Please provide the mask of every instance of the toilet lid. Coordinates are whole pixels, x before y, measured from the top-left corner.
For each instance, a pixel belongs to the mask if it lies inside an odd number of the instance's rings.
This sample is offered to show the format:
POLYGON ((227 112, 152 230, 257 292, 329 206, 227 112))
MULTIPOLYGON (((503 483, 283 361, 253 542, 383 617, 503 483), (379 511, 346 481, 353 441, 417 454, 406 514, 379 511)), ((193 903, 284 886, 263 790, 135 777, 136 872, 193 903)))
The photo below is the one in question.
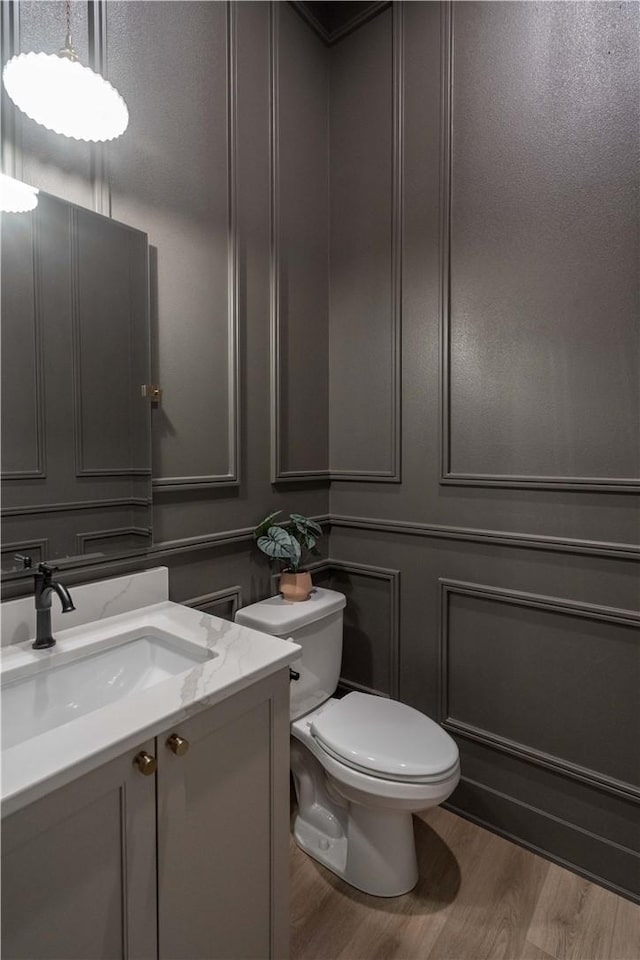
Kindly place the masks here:
POLYGON ((349 765, 375 776, 406 781, 440 779, 455 768, 458 762, 458 748, 454 741, 437 723, 418 711, 402 703, 377 696, 353 692, 316 716, 311 726, 311 733, 328 752, 349 765))

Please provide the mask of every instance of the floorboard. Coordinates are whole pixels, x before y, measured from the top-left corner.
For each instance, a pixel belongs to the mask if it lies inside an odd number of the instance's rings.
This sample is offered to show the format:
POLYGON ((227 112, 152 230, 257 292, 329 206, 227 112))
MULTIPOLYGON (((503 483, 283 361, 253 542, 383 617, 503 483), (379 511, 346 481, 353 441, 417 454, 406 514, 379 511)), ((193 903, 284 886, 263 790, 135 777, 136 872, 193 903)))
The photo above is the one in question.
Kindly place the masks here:
POLYGON ((416 837, 421 880, 412 892, 401 897, 386 899, 372 897, 351 888, 291 843, 291 960, 640 960, 640 907, 474 824, 438 807, 416 818, 416 837))

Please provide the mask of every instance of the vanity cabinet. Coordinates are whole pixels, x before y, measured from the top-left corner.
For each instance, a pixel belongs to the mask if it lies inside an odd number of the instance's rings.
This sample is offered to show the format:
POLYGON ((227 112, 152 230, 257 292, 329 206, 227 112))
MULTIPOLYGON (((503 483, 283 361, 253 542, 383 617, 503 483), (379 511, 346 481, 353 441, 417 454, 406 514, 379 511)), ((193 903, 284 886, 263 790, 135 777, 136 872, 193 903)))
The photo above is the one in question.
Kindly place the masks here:
POLYGON ((109 960, 126 957, 130 960, 231 960, 235 958, 285 958, 288 954, 288 824, 289 676, 286 668, 217 704, 202 710, 106 764, 2 820, 2 960, 109 960), (157 771, 145 775, 134 762, 142 752, 157 760, 157 771))
POLYGON ((95 958, 156 957, 156 859, 154 778, 142 776, 132 765, 132 755, 143 749, 153 755, 155 741, 148 741, 2 820, 2 960, 89 960, 95 958))

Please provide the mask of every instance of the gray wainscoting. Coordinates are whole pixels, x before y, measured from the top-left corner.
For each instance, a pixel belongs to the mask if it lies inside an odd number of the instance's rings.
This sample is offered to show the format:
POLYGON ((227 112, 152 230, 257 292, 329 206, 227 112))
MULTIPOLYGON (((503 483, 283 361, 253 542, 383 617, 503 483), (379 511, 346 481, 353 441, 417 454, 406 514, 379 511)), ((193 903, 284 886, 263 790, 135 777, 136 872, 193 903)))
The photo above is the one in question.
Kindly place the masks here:
POLYGON ((572 778, 599 785, 613 792, 640 800, 640 787, 629 781, 637 779, 638 767, 635 745, 640 722, 640 660, 637 647, 640 613, 538 594, 441 579, 440 631, 441 685, 442 723, 453 732, 558 771, 572 778), (553 707, 553 723, 539 719, 547 713, 550 699, 553 707), (603 701, 615 708, 603 710, 603 701))
MULTIPOLYGON (((399 697, 443 721, 461 747, 463 782, 449 802, 456 811, 634 897, 640 896, 638 713, 640 609, 638 484, 640 448, 637 303, 640 288, 637 208, 631 198, 638 181, 639 5, 453 3, 406 3, 403 10, 403 124, 392 132, 386 121, 394 86, 389 59, 394 40, 394 18, 387 10, 332 49, 338 64, 345 58, 345 89, 350 92, 363 62, 359 128, 375 123, 387 177, 372 187, 366 161, 353 146, 345 177, 363 168, 356 198, 371 218, 364 248, 383 255, 367 260, 367 281, 332 288, 331 323, 339 327, 335 350, 358 343, 358 323, 366 327, 372 346, 362 350, 357 389, 367 402, 376 338, 388 332, 389 304, 381 292, 371 310, 370 287, 391 276, 394 260, 389 241, 390 216, 372 219, 388 197, 392 135, 402 140, 402 356, 401 486, 334 479, 331 488, 331 558, 399 571, 399 697), (374 95, 379 113, 368 113, 374 95)), ((363 460, 379 464, 393 405, 387 393, 386 418, 372 404, 367 420, 332 406, 331 450, 363 451, 363 460)), ((356 634, 345 659, 350 682, 370 681, 371 652, 356 634)), ((331 404, 354 384, 354 354, 348 367, 331 364, 331 404)), ((378 623, 366 629, 377 663, 384 663, 395 641, 378 623)), ((355 608, 370 603, 370 583, 349 575, 347 591, 355 608)))

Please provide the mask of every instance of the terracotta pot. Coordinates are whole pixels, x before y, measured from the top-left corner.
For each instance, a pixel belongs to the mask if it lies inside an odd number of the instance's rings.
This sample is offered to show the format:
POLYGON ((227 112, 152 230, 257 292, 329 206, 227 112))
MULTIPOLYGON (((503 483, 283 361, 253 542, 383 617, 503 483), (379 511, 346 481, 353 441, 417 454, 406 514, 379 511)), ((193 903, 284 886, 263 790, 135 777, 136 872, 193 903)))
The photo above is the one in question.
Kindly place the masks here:
POLYGON ((281 594, 285 600, 293 602, 304 601, 308 599, 311 593, 313 587, 311 576, 308 572, 298 573, 284 572, 280 573, 279 588, 281 594))

